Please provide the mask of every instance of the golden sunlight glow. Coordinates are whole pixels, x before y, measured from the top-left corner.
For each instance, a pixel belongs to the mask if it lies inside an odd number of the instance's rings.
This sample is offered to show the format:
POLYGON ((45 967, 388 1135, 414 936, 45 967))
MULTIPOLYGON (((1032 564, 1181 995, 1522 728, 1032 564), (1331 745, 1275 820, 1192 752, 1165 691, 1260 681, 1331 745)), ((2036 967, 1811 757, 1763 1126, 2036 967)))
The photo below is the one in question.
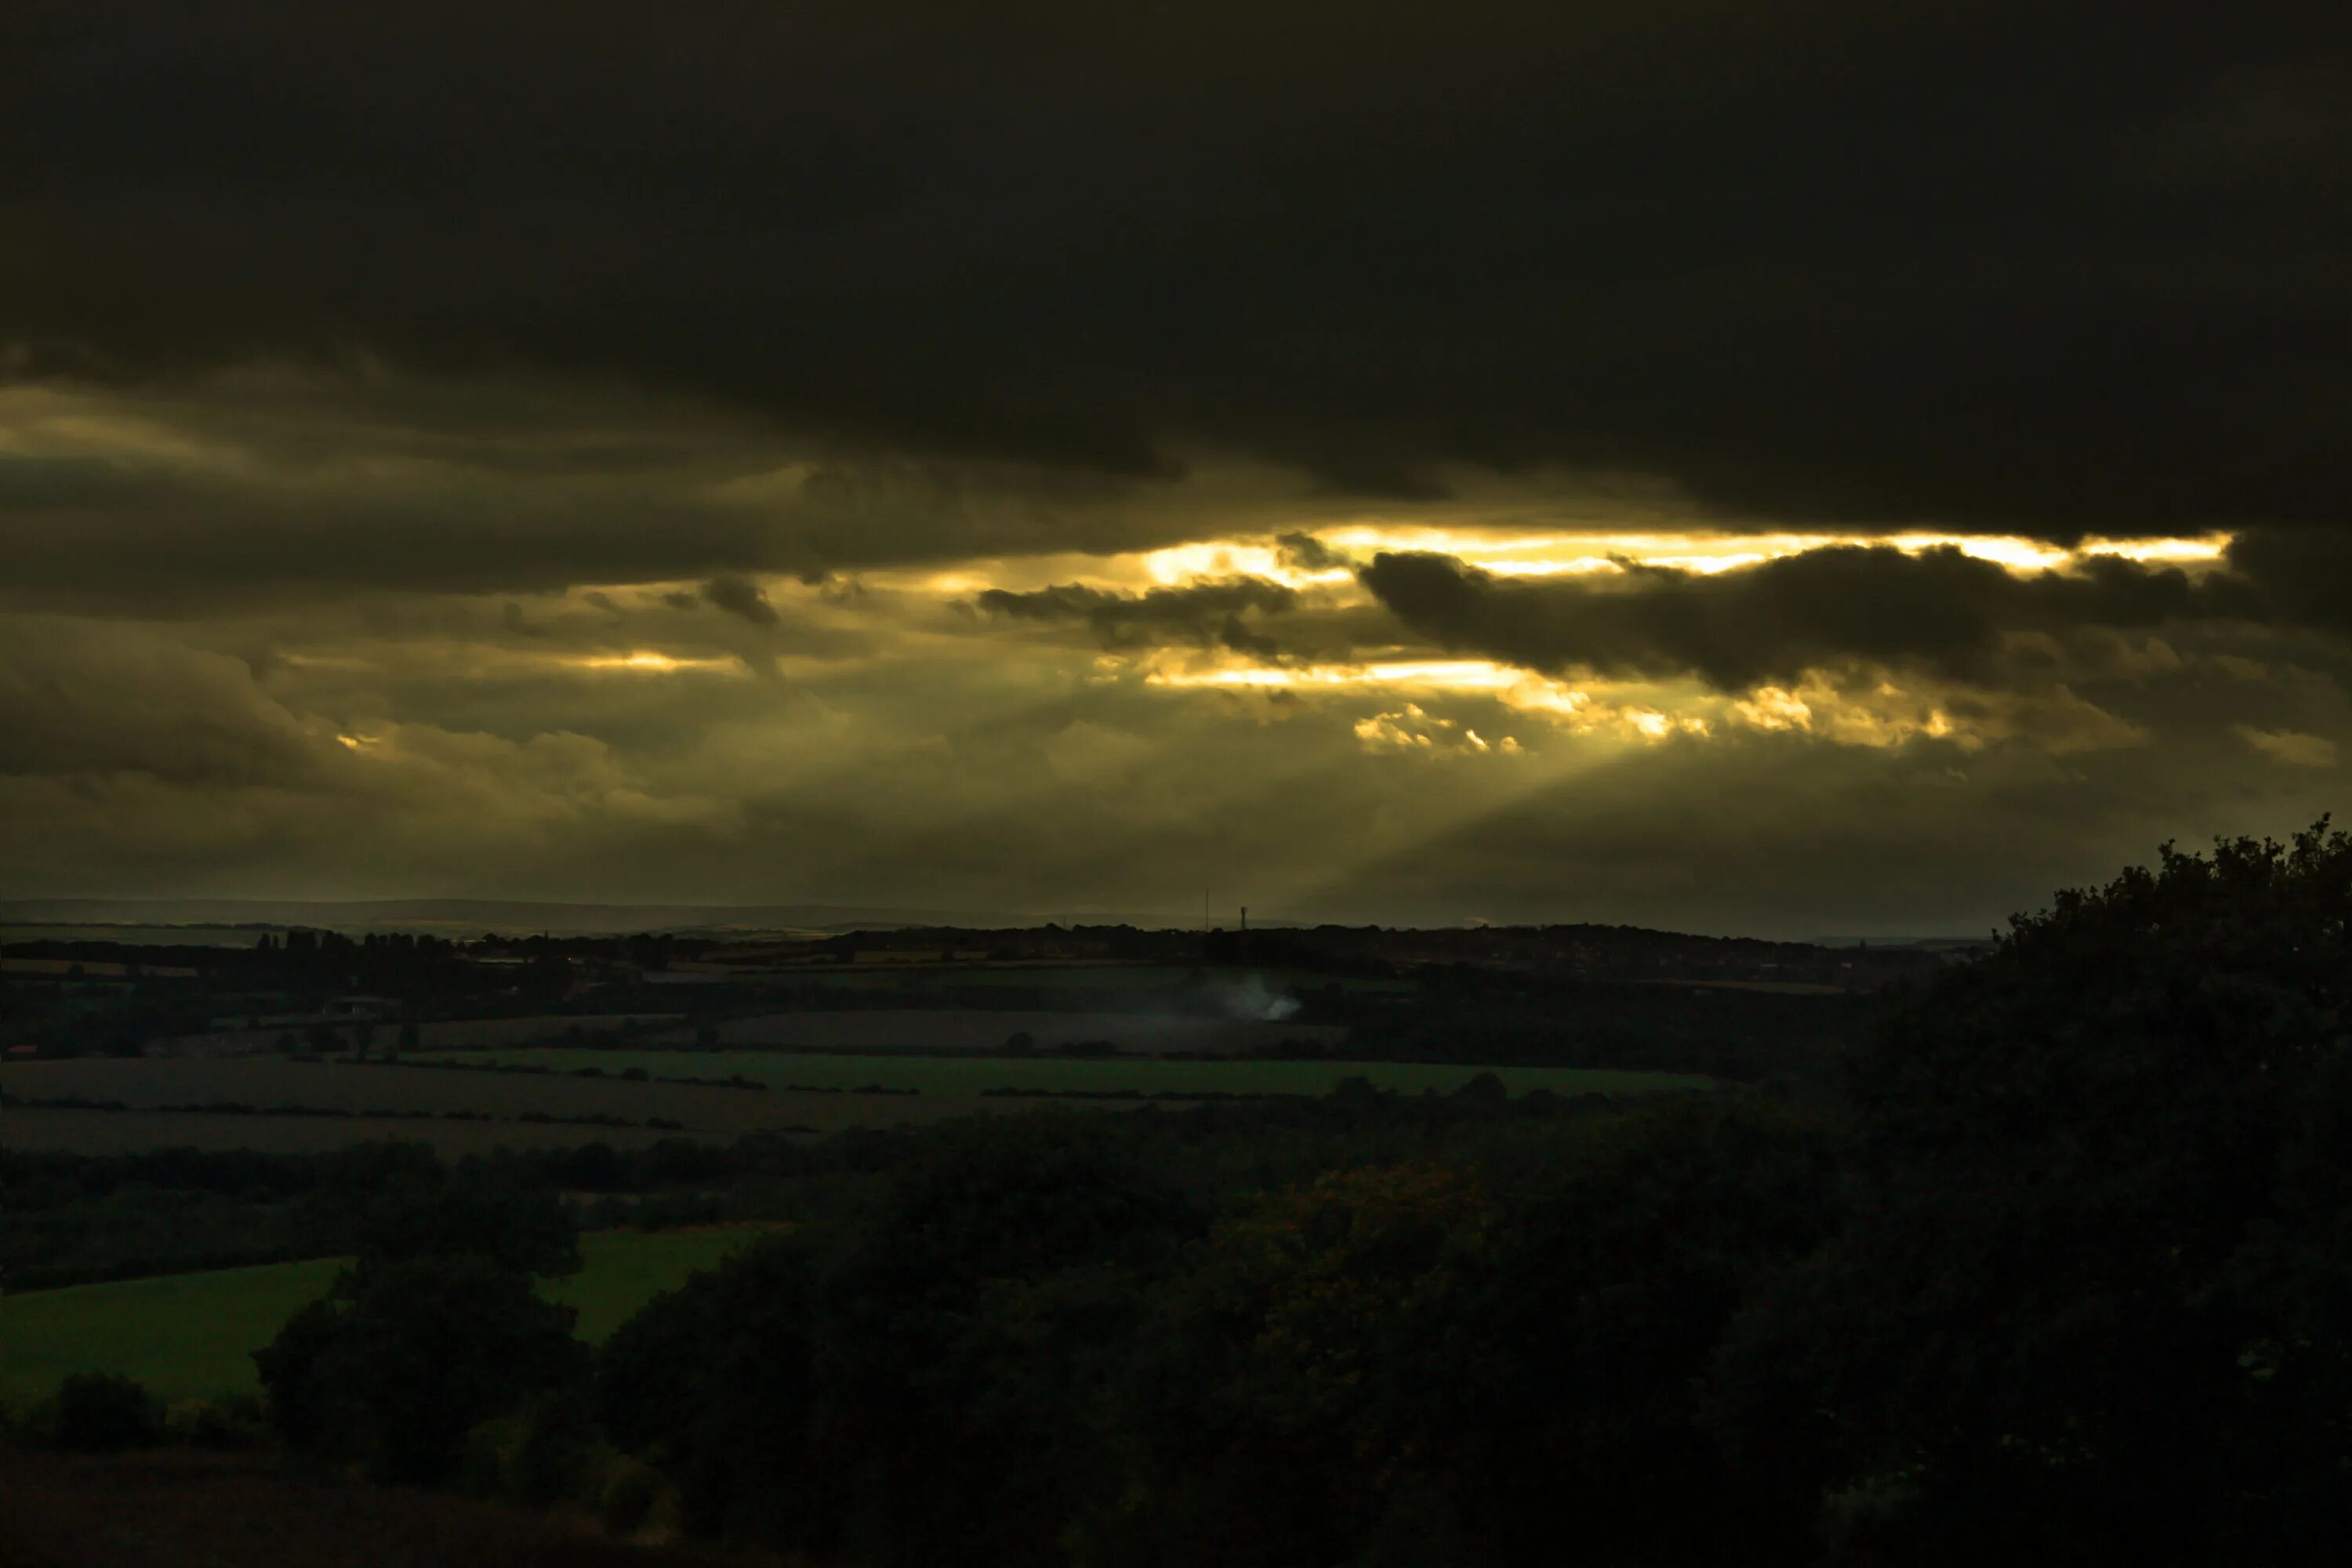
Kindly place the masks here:
POLYGON ((1352 732, 1367 751, 1479 755, 1522 756, 1525 752, 1515 736, 1505 734, 1493 743, 1462 721, 1432 714, 1417 703, 1407 702, 1399 710, 1381 712, 1355 721, 1352 732))
POLYGON ((1869 694, 1844 693, 1825 683, 1811 680, 1796 690, 1767 685, 1727 704, 1727 715, 1756 730, 1808 731, 1843 744, 1879 747, 1895 745, 1916 736, 1952 740, 1971 751, 1983 743, 1986 735, 1959 731, 1943 708, 1884 680, 1869 694))
POLYGON ((1810 728, 1812 718, 1811 707, 1795 693, 1778 687, 1768 687, 1757 689, 1748 698, 1732 703, 1732 711, 1745 722, 1756 728, 1767 730, 1801 730, 1810 728))
MULTIPOLYGON (((1451 555, 1499 577, 1527 577, 1617 573, 1628 563, 1702 574, 1721 573, 1832 546, 1885 544, 1914 554, 1944 545, 2021 573, 2065 568, 2099 555, 2193 567, 2220 563, 2231 536, 2116 541, 2095 538, 2073 550, 2022 537, 1914 531, 1885 535, 1823 533, 1724 534, 1703 531, 1626 532, 1501 532, 1473 528, 1351 524, 1318 531, 1320 542, 1360 560, 1379 552, 1426 552, 1451 555)), ((1066 554, 963 562, 941 568, 866 574, 873 585, 962 600, 991 587, 1023 592, 1067 582, 1130 594, 1236 576, 1255 577, 1349 604, 1361 598, 1346 566, 1308 569, 1288 563, 1275 540, 1259 538, 1192 542, 1154 551, 1098 556, 1066 554)))
POLYGON ((1354 665, 1334 664, 1296 667, 1226 666, 1202 670, 1155 669, 1146 677, 1148 684, 1171 687, 1297 688, 1382 687, 1494 692, 1536 679, 1507 666, 1486 660, 1425 660, 1354 665))
POLYGON ((896 574, 876 574, 877 580, 886 586, 910 586, 917 591, 942 597, 965 597, 1002 585, 1002 580, 984 572, 970 570, 951 570, 919 574, 901 584, 896 574))
POLYGON ((2142 563, 2215 563, 2223 558, 2233 538, 2229 534, 2219 534, 2192 539, 2166 539, 2126 541, 2094 540, 2084 545, 2083 555, 2114 555, 2142 563))
POLYGON ((1163 688, 1410 694, 1419 700, 1353 722, 1354 733, 1369 749, 1519 756, 1525 750, 1515 735, 1491 742, 1467 724, 1430 712, 1423 703, 1444 697, 1485 699, 1576 734, 1612 736, 1627 742, 1657 742, 1677 734, 1706 737, 1714 731, 1711 719, 1693 710, 1670 714, 1646 703, 1598 700, 1591 690, 1490 661, 1456 659, 1276 667, 1234 664, 1205 668, 1160 668, 1146 674, 1146 684, 1163 688))
POLYGON ((1154 586, 1179 586, 1197 579, 1249 575, 1274 581, 1294 587, 1349 582, 1352 574, 1345 566, 1307 570, 1284 562, 1278 547, 1271 543, 1216 542, 1183 544, 1147 552, 1138 557, 1143 576, 1154 586))
MULTIPOLYGON (((1629 744, 1652 744, 1680 737, 1704 740, 1745 731, 1801 733, 1842 745, 1885 749, 1920 739, 1946 741, 1968 752, 2028 733, 2055 753, 2143 744, 2145 733, 2062 689, 2053 695, 1979 700, 1969 719, 1957 721, 1934 686, 1914 689, 1882 680, 1874 689, 1856 691, 1814 677, 1793 688, 1769 686, 1735 697, 1687 683, 1585 681, 1574 685, 1482 660, 1427 660, 1279 667, 1233 664, 1160 667, 1145 674, 1146 684, 1163 689, 1297 692, 1332 699, 1370 698, 1379 708, 1348 721, 1356 738, 1369 752, 1426 755, 1522 755, 1529 749, 1508 734, 1492 742, 1475 726, 1490 721, 1495 706, 1538 722, 1547 731, 1629 744)), ((1101 674, 1116 679, 1118 662, 1106 659, 1101 674)))
POLYGON ((624 655, 592 655, 563 660, 565 664, 573 668, 663 674, 691 670, 709 670, 734 668, 735 660, 714 658, 681 658, 646 650, 635 650, 624 655))
MULTIPOLYGON (((1324 534, 1327 543, 1351 551, 1427 551, 1451 554, 1497 575, 1541 575, 1619 570, 1623 561, 1699 573, 1722 572, 1831 546, 1884 544, 1912 553, 1945 545, 2021 572, 2047 569, 2069 563, 2077 552, 2020 537, 1910 532, 1889 535, 1665 533, 1496 535, 1444 530, 1349 527, 1324 534)), ((2204 541, 2159 541, 2107 548, 2104 553, 2144 550, 2143 559, 2189 560, 2216 558, 2221 547, 2204 541)))

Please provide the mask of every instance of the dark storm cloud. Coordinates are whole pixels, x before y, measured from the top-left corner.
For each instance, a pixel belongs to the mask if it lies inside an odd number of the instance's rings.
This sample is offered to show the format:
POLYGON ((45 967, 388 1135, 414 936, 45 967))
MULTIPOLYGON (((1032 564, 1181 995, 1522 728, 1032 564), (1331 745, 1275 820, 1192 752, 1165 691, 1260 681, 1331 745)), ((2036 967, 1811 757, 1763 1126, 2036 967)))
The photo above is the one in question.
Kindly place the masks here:
POLYGON ((710 408, 652 402, 605 387, 570 392, 541 383, 384 380, 272 373, 131 391, 0 384, 0 606, 79 611, 199 614, 226 606, 299 603, 361 592, 531 593, 585 584, 686 582, 772 574, 822 584, 831 563, 849 568, 1050 548, 1108 551, 1181 542, 1200 521, 1186 506, 1118 505, 1105 480, 1010 465, 877 455, 823 454, 710 408), (80 456, 7 457, 8 446, 46 444, 126 452, 121 460, 80 456))
POLYGON ((420 484, 349 479, 304 489, 299 475, 236 481, 158 474, 139 506, 14 507, 0 494, 0 601, 31 606, 178 614, 266 602, 290 602, 366 588, 431 592, 537 591, 579 583, 625 583, 697 575, 721 565, 759 568, 790 552, 772 521, 680 506, 674 496, 634 494, 625 488, 591 496, 475 484, 455 474, 420 484))
POLYGON ((1359 574, 1365 586, 1407 627, 1445 647, 1551 672, 1578 667, 1612 675, 1696 675, 1719 689, 1735 690, 1853 660, 1916 668, 1966 679, 1988 677, 2007 634, 2095 627, 2150 627, 2179 621, 2263 618, 2268 609, 2246 583, 2227 574, 2200 579, 2111 557, 2095 557, 2075 570, 2022 576, 1946 545, 1913 554, 1887 546, 1843 546, 1820 549, 1710 574, 1628 563, 1621 572, 1527 579, 1497 577, 1444 554, 1381 552, 1359 574))
POLYGON ((0 617, 0 777, 48 776, 79 779, 126 772, 173 785, 299 784, 316 775, 320 738, 306 733, 299 719, 261 691, 245 662, 188 648, 141 630, 43 617, 0 617))
POLYGON ((0 455, 0 515, 71 508, 109 509, 152 498, 152 490, 112 463, 95 458, 34 458, 0 455))
POLYGON ((703 584, 700 590, 700 599, 725 613, 738 616, 757 626, 774 627, 779 622, 778 614, 759 584, 741 577, 728 575, 714 578, 703 584))
POLYGON ((1266 657, 1276 651, 1273 640, 1246 625, 1245 615, 1279 615, 1297 605, 1299 595, 1285 585, 1257 577, 1237 577, 1150 590, 1135 595, 1072 583, 1025 593, 996 589, 984 591, 973 601, 982 611, 1011 619, 1088 626, 1106 647, 1127 647, 1170 642, 1217 645, 1266 657))
POLYGON ((1944 4, 1467 0, 1459 4, 954 5, 887 0, 752 6, 717 0, 547 7, 514 0, 289 6, 273 0, 16 0, 0 21, 0 349, 20 368, 139 380, 268 356, 611 378, 737 403, 823 438, 1147 475, 1199 445, 1306 465, 1335 487, 1417 492, 1459 463, 1664 475, 1730 517, 1946 524, 2070 535, 2342 519, 2352 357, 2352 131, 2345 7, 1944 4))
POLYGON ((1289 532, 1278 536, 1276 542, 1278 556, 1284 564, 1297 570, 1319 571, 1348 568, 1354 565, 1353 558, 1309 533, 1289 532))
POLYGON ((2229 564, 2277 605, 2283 616, 2340 634, 2352 632, 2352 536, 2341 531, 2262 529, 2250 531, 2233 541, 2228 554, 2229 564))

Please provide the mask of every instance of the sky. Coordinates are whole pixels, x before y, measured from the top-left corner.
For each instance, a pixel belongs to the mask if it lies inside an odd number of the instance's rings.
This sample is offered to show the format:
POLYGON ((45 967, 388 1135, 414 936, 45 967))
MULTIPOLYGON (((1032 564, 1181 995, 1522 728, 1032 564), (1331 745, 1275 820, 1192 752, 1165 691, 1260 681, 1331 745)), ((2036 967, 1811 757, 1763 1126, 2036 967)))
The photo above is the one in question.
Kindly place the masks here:
POLYGON ((761 2, 11 0, 0 18, 0 895, 509 898, 1145 913, 1248 904, 1264 917, 1391 923, 1591 920, 1757 934, 1971 934, 2174 841, 2290 831, 2344 804, 2352 722, 2352 12, 2337 6, 1633 0, 761 2))

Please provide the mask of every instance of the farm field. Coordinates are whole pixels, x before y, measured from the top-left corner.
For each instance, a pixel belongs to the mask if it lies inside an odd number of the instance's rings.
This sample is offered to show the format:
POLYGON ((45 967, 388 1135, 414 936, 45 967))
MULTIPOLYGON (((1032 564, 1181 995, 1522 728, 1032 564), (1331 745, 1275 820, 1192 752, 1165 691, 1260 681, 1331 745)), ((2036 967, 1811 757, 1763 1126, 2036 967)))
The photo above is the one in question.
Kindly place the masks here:
POLYGON ((625 1149, 646 1146, 666 1138, 720 1136, 713 1133, 504 1121, 462 1121, 397 1118, 268 1116, 204 1113, 144 1113, 11 1108, 0 1119, 0 1146, 17 1151, 120 1155, 175 1147, 214 1152, 248 1149, 272 1153, 319 1153, 365 1142, 402 1140, 425 1143, 446 1157, 458 1157, 509 1149, 569 1149, 596 1141, 625 1149))
MULTIPOLYGON (((588 1035, 669 1022, 680 1016, 672 1014, 581 1016, 552 1015, 430 1021, 418 1024, 418 1048, 431 1049, 504 1047, 565 1038, 575 1029, 588 1035)), ((238 1054, 272 1052, 287 1034, 301 1041, 310 1025, 307 1022, 255 1028, 224 1028, 201 1034, 164 1037, 153 1043, 158 1054, 238 1054)), ((372 1030, 379 1046, 394 1045, 399 1033, 399 1026, 377 1021, 372 1030)), ((352 1022, 330 1023, 348 1040, 352 1022)))
MULTIPOLYGON (((1404 1093, 1451 1092, 1483 1069, 1465 1064, 1262 1060, 1170 1060, 1141 1057, 1075 1059, 736 1051, 541 1048, 447 1054, 442 1060, 542 1068, 530 1073, 477 1072, 426 1066, 294 1062, 274 1058, 96 1059, 17 1063, 0 1068, 0 1087, 20 1100, 120 1101, 128 1110, 17 1104, 0 1121, 0 1142, 10 1148, 107 1153, 170 1147, 306 1153, 391 1138, 423 1142, 447 1154, 569 1147, 597 1142, 635 1148, 671 1136, 729 1140, 759 1131, 819 1132, 926 1122, 982 1110, 1013 1111, 1030 1102, 1003 1090, 1078 1095, 1323 1095, 1351 1075, 1404 1093), (655 1077, 740 1078, 770 1086, 767 1091, 622 1079, 632 1067, 655 1077), (318 1114, 268 1114, 194 1109, 223 1103, 318 1114), (519 1119, 612 1117, 628 1125, 519 1119)), ((1497 1068, 1510 1092, 1633 1094, 1705 1086, 1711 1080, 1693 1075, 1570 1068, 1497 1068)))
MULTIPOLYGON (((634 1147, 668 1137, 732 1139, 754 1131, 799 1129, 818 1132, 938 1120, 979 1108, 970 1097, 770 1092, 620 1079, 625 1063, 593 1050, 545 1074, 483 1073, 415 1066, 293 1062, 273 1058, 88 1059, 10 1064, 0 1069, 0 1088, 21 1100, 83 1100, 121 1102, 131 1110, 16 1106, 0 1124, 0 1143, 12 1148, 114 1152, 164 1146, 311 1152, 387 1137, 423 1141, 449 1154, 496 1149, 572 1147, 595 1141, 634 1147), (157 1109, 222 1102, 268 1109, 292 1107, 333 1114, 284 1115, 157 1109), (635 1126, 516 1120, 532 1114, 558 1117, 614 1116, 635 1126), (569 1068, 599 1066, 610 1078, 570 1077, 569 1068), (645 1127, 653 1118, 679 1124, 670 1128, 645 1127), (497 1120, 457 1120, 452 1112, 497 1120)), ((698 1053, 646 1053, 646 1066, 657 1076, 725 1077, 698 1053)), ((555 1068, 551 1052, 530 1051, 518 1059, 555 1068)), ((871 1073, 841 1085, 847 1089, 876 1080, 871 1073)))
MULTIPOLYGON (((11 1063, 0 1070, 0 1088, 20 1100, 48 1100, 75 1097, 150 1110, 173 1107, 205 1108, 223 1101, 261 1109, 289 1106, 355 1114, 470 1111, 510 1118, 532 1111, 561 1117, 614 1116, 635 1122, 658 1118, 696 1129, 731 1133, 774 1124, 778 1118, 766 1095, 730 1089, 559 1076, 474 1074, 421 1066, 293 1061, 272 1058, 85 1059, 11 1063)), ((712 1076, 680 1060, 657 1070, 670 1076, 712 1076)))
MULTIPOLYGON (((112 1282, 0 1297, 0 1405, 21 1406, 51 1392, 63 1376, 83 1371, 118 1372, 133 1377, 167 1400, 257 1390, 251 1352, 266 1344, 292 1313, 324 1292, 341 1264, 325 1259, 112 1282)), ((595 1233, 582 1238, 585 1265, 580 1274, 547 1285, 546 1295, 580 1310, 579 1333, 592 1342, 601 1341, 647 1302, 757 1237, 751 1229, 646 1233, 595 1233)))
MULTIPOLYGON (((1044 1051, 1076 1043, 1105 1042, 1124 1055, 1235 1055, 1296 1041, 1329 1045, 1345 1040, 1345 1027, 1232 1018, 1180 1016, 1164 1014, 944 1009, 797 1011, 718 1023, 719 1045, 779 1047, 827 1051, 1000 1051, 1014 1034, 1027 1034, 1044 1051)), ((697 1030, 683 1026, 647 1036, 648 1045, 692 1045, 697 1030)))
MULTIPOLYGON (((948 992, 982 988, 1123 992, 1166 994, 1202 972, 1173 964, 1097 963, 1016 961, 982 964, 921 965, 882 963, 808 969, 793 974, 795 983, 840 989, 882 989, 948 992)), ((1223 969, 1209 972, 1213 982, 1245 988, 1253 983, 1278 993, 1297 984, 1315 988, 1335 984, 1345 991, 1411 991, 1413 983, 1403 979, 1338 977, 1283 969, 1223 969)))
POLYGON ((18 1407, 49 1394, 65 1375, 86 1371, 115 1372, 133 1376, 167 1399, 255 1389, 251 1352, 265 1344, 296 1310, 325 1291, 340 1266, 335 1260, 313 1260, 80 1286, 0 1298, 0 1404, 18 1407))
POLYGON ((558 1073, 583 1065, 601 1065, 613 1073, 638 1065, 651 1072, 707 1077, 740 1076, 780 1087, 848 1088, 871 1084, 934 1095, 982 1096, 987 1089, 1013 1089, 1057 1093, 1108 1092, 1324 1095, 1348 1077, 1364 1077, 1379 1087, 1409 1093, 1453 1091, 1482 1071, 1493 1071, 1515 1095, 1540 1088, 1564 1096, 1587 1093, 1630 1094, 1708 1087, 1713 1080, 1698 1075, 1578 1068, 1484 1068, 1472 1064, 1270 1060, 1044 1059, 992 1058, 841 1055, 738 1051, 647 1051, 544 1049, 520 1053, 462 1053, 463 1059, 547 1065, 558 1073))
POLYGON ((601 1342, 656 1297, 677 1287, 693 1274, 706 1270, 766 1233, 760 1227, 701 1228, 658 1232, 611 1231, 587 1234, 582 1239, 584 1266, 579 1274, 549 1283, 544 1292, 549 1298, 578 1310, 578 1335, 592 1343, 601 1342))

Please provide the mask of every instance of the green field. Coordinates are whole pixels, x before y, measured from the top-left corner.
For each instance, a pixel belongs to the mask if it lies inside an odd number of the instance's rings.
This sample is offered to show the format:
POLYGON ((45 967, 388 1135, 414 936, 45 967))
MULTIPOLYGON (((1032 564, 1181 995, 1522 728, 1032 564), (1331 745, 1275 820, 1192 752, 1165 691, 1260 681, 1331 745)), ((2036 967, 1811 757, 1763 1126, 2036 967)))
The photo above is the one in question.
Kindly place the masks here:
MULTIPOLYGON (((794 1130, 817 1132, 934 1121, 980 1109, 981 1101, 951 1095, 794 1094, 621 1079, 621 1064, 594 1052, 589 1064, 608 1069, 606 1077, 452 1071, 428 1066, 290 1062, 276 1058, 84 1059, 0 1066, 0 1089, 29 1103, 78 1099, 130 1107, 127 1111, 14 1106, 0 1124, 0 1144, 13 1149, 119 1152, 179 1146, 291 1152, 321 1151, 388 1137, 423 1142, 453 1155, 497 1149, 576 1147, 594 1141, 633 1147, 676 1136, 730 1140, 756 1131, 794 1130), (257 1108, 296 1107, 332 1115, 274 1115, 163 1110, 225 1102, 257 1108), (518 1120, 534 1114, 617 1118, 630 1125, 518 1120), (675 1126, 645 1127, 654 1118, 675 1126)), ((657 1073, 710 1077, 705 1057, 664 1054, 657 1073)))
MULTIPOLYGON (((1090 1095, 1324 1095, 1351 1074, 1402 1093, 1451 1092, 1483 1069, 1475 1064, 1102 1058, 1013 1058, 970 1055, 563 1047, 436 1053, 435 1062, 495 1062, 546 1069, 530 1074, 448 1071, 425 1066, 290 1062, 279 1058, 87 1059, 24 1063, 0 1068, 0 1087, 26 1102, 8 1110, 0 1142, 13 1149, 119 1152, 172 1147, 312 1152, 388 1137, 425 1142, 449 1154, 605 1142, 633 1148, 674 1136, 729 1140, 760 1131, 831 1131, 926 1122, 977 1111, 1017 1111, 1039 1101, 990 1090, 1090 1095), (659 1078, 745 1079, 772 1086, 768 1093, 620 1078, 633 1067, 659 1078), (240 1114, 198 1109, 222 1102, 335 1114, 240 1114), (519 1120, 529 1115, 614 1118, 627 1125, 519 1120), (123 1110, 68 1109, 54 1102, 74 1099, 128 1106, 123 1110), (841 1093, 870 1087, 917 1093, 841 1093), (569 1076, 583 1067, 599 1070, 596 1078, 569 1076)), ((1706 1086, 1699 1076, 1602 1069, 1515 1068, 1495 1069, 1511 1092, 1627 1095, 1706 1086)), ((1076 1100, 1114 1109, 1135 1100, 1076 1100)))
MULTIPOLYGON (((667 1012, 627 1015, 536 1015, 521 1016, 426 1021, 418 1026, 418 1049, 499 1047, 571 1037, 648 1029, 676 1021, 684 1016, 667 1012)), ((312 1019, 305 1018, 246 1029, 234 1017, 202 1034, 170 1037, 155 1041, 155 1049, 165 1055, 193 1051, 204 1054, 273 1052, 287 1035, 303 1041, 312 1019)), ((369 1020, 373 1042, 379 1047, 396 1046, 402 1027, 388 1021, 369 1020)), ((351 1043, 359 1019, 330 1024, 341 1042, 351 1043)))
MULTIPOLYGON (((197 1397, 257 1389, 251 1353, 267 1343, 292 1313, 324 1292, 341 1264, 330 1259, 146 1279, 0 1297, 0 1405, 20 1406, 50 1394, 64 1376, 82 1371, 117 1372, 134 1377, 165 1399, 197 1397)), ((650 1300, 757 1237, 747 1229, 656 1233, 609 1232, 583 1237, 584 1269, 547 1288, 549 1297, 578 1308, 582 1337, 599 1342, 650 1300)))
POLYGON ((578 1275, 551 1283, 545 1291, 551 1298, 579 1310, 578 1333, 591 1342, 600 1342, 656 1297, 681 1285, 689 1276, 707 1269, 762 1235, 758 1229, 736 1228, 644 1233, 619 1231, 593 1234, 583 1237, 585 1266, 578 1275))
POLYGON ((807 1054, 743 1051, 561 1049, 451 1053, 457 1059, 544 1066, 560 1072, 589 1065, 614 1073, 638 1066, 656 1076, 741 1077, 779 1088, 851 1089, 870 1085, 949 1096, 976 1096, 992 1088, 1087 1093, 1117 1092, 1325 1095, 1345 1078, 1364 1077, 1379 1087, 1408 1093, 1453 1091, 1482 1071, 1494 1071, 1514 1095, 1541 1088, 1564 1096, 1589 1093, 1625 1094, 1706 1087, 1712 1080, 1698 1075, 1584 1068, 1484 1068, 1472 1064, 1269 1060, 1169 1060, 1130 1058, 1084 1059, 807 1054))
POLYGON ((751 1131, 778 1120, 768 1097, 718 1088, 630 1082, 613 1078, 530 1077, 439 1070, 427 1066, 354 1064, 347 1061, 306 1063, 267 1058, 83 1059, 13 1064, 0 1068, 0 1088, 27 1102, 79 1098, 152 1111, 173 1106, 206 1107, 224 1102, 257 1108, 294 1107, 373 1117, 472 1111, 507 1117, 535 1111, 559 1116, 609 1117, 634 1124, 656 1117, 692 1128, 726 1132, 751 1131))
MULTIPOLYGON (((268 1116, 9 1109, 0 1144, 17 1152, 58 1151, 86 1154, 125 1154, 175 1148, 206 1151, 252 1150, 271 1153, 317 1153, 388 1139, 425 1143, 446 1158, 490 1153, 499 1149, 572 1149, 594 1141, 631 1149, 677 1137, 725 1138, 730 1134, 492 1121, 457 1121, 359 1117, 268 1116)), ((840 1126, 873 1124, 851 1121, 856 1108, 845 1108, 837 1124, 812 1120, 804 1124, 826 1131, 840 1126)), ((909 1099, 903 1103, 929 1108, 927 1101, 909 1099)))

